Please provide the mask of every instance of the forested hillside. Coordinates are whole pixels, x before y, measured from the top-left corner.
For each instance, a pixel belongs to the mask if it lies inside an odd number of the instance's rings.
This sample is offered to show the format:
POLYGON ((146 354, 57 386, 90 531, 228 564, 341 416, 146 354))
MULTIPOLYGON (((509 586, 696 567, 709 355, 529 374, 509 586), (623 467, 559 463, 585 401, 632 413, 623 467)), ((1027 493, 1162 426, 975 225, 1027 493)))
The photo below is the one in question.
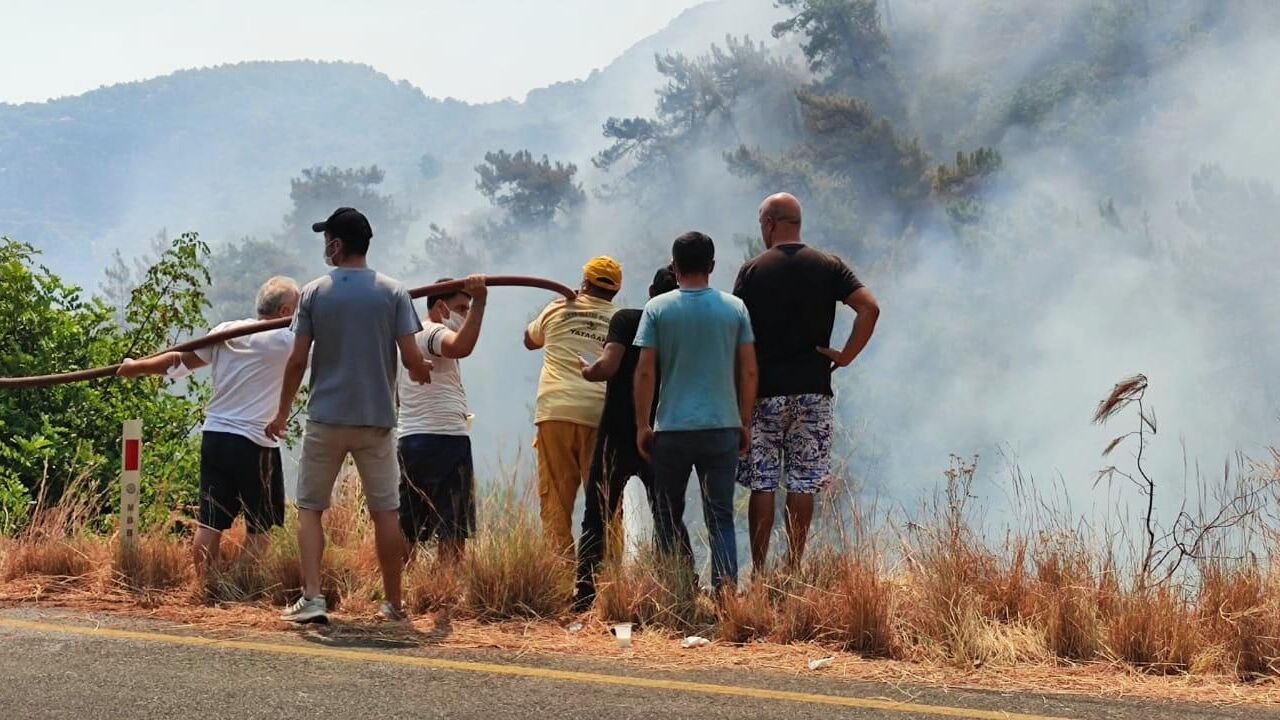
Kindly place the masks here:
POLYGON ((508 146, 561 156, 590 154, 598 145, 598 129, 609 113, 647 108, 660 81, 651 61, 656 51, 703 47, 726 33, 765 32, 776 11, 765 3, 722 0, 692 9, 587 79, 533 91, 526 100, 472 106, 456 100, 430 98, 406 82, 395 83, 372 67, 344 63, 258 62, 189 70, 44 103, 0 106, 0 233, 37 244, 57 269, 82 282, 96 283, 112 250, 120 248, 127 258, 148 252, 148 240, 164 227, 173 232, 196 228, 217 245, 247 235, 268 239, 281 232, 280 218, 289 211, 290 180, 309 167, 377 167, 386 172, 381 190, 395 195, 400 206, 432 217, 438 209, 478 205, 472 168, 487 151, 508 146))

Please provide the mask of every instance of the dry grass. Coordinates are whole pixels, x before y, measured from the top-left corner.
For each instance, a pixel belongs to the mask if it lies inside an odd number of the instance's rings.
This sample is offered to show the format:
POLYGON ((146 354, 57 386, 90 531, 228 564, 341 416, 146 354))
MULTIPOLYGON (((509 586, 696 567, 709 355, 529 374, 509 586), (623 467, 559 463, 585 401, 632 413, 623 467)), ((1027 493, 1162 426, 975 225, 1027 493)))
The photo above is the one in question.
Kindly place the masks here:
POLYGON ((443 562, 432 555, 420 553, 406 569, 405 584, 406 605, 411 613, 418 614, 439 612, 452 615, 460 609, 466 593, 466 578, 463 567, 456 564, 443 562))
POLYGON ((1255 679, 1267 676, 1280 676, 1280 587, 1276 587, 1280 578, 1265 573, 1255 563, 1232 568, 1213 563, 1201 569, 1201 589, 1195 610, 1195 618, 1206 638, 1217 638, 1217 644, 1197 654, 1193 670, 1203 672, 1218 672, 1231 674, 1244 679, 1255 679))
POLYGON ((102 495, 89 492, 87 478, 81 477, 73 480, 62 502, 49 503, 46 485, 42 485, 38 493, 30 524, 19 534, 6 542, 0 573, 0 578, 6 581, 28 576, 43 576, 60 582, 89 576, 101 565, 103 544, 100 538, 90 536, 87 531, 103 499, 102 495))
MULTIPOLYGON (((818 556, 817 566, 822 568, 824 556, 832 569, 829 582, 819 587, 807 586, 807 594, 818 616, 825 623, 826 633, 820 639, 832 643, 840 649, 872 657, 888 657, 894 655, 898 642, 893 625, 901 593, 878 564, 877 555, 841 554, 830 553, 818 556)), ((790 637, 799 638, 800 634, 793 631, 790 637)))
POLYGON ((816 551, 796 576, 776 575, 756 580, 742 593, 724 599, 717 611, 717 626, 720 639, 734 643, 765 641, 782 644, 816 643, 869 657, 891 657, 896 640, 893 624, 894 606, 900 591, 875 562, 872 556, 823 548, 816 551))
POLYGON ((685 633, 704 633, 714 625, 715 611, 712 601, 702 593, 697 578, 681 562, 646 549, 635 563, 622 564, 612 561, 605 563, 598 579, 596 607, 600 617, 609 622, 630 622, 641 627, 685 633))
POLYGON ((97 545, 92 539, 83 537, 46 537, 32 534, 32 536, 20 537, 6 543, 2 577, 7 581, 30 576, 40 576, 61 580, 71 580, 91 575, 95 568, 95 556, 99 555, 97 545))
POLYGON ((509 488, 506 495, 491 501, 487 513, 489 520, 468 543, 467 553, 461 573, 465 587, 464 608, 478 617, 492 619, 557 617, 568 609, 573 581, 572 561, 559 555, 543 534, 539 523, 527 504, 516 499, 513 488, 509 488))
POLYGON ((1098 601, 1089 551, 1076 538, 1044 537, 1034 561, 1038 591, 1034 598, 1033 610, 1043 633, 1043 640, 1048 650, 1056 657, 1069 661, 1082 661, 1097 657, 1102 643, 1098 601))
POLYGON ((145 595, 190 585, 194 578, 188 545, 174 534, 154 532, 146 534, 135 543, 128 544, 117 541, 114 548, 112 568, 115 582, 125 589, 145 595))
MULTIPOLYGON (((647 552, 633 562, 609 562, 602 571, 594 614, 579 616, 595 634, 612 622, 636 622, 656 643, 692 632, 717 639, 715 653, 689 652, 684 658, 757 658, 842 653, 881 660, 904 676, 1001 679, 1012 677, 1110 676, 1118 686, 1161 676, 1220 687, 1229 680, 1263 694, 1280 682, 1280 575, 1269 551, 1233 560, 1202 561, 1177 576, 1152 580, 1125 566, 1111 547, 1094 544, 1064 523, 1030 532, 1008 532, 991 541, 973 518, 972 464, 956 462, 943 489, 910 524, 886 523, 813 548, 798 574, 765 576, 715 604, 686 567, 647 552)), ((0 600, 56 596, 84 605, 163 607, 192 621, 244 618, 249 627, 278 629, 273 609, 295 597, 300 583, 292 516, 263 558, 241 558, 242 529, 226 534, 221 562, 198 589, 188 567, 188 539, 170 529, 145 531, 132 552, 124 553, 112 538, 92 534, 87 502, 72 495, 65 506, 38 509, 30 529, 0 544, 0 600)), ((597 640, 570 639, 561 627, 570 621, 571 566, 546 545, 528 499, 512 483, 483 502, 479 535, 468 544, 467 558, 459 565, 440 564, 430 549, 420 552, 406 571, 406 598, 413 613, 438 613, 477 636, 487 628, 497 636, 539 637, 544 647, 597 647, 597 640)), ((349 617, 372 615, 382 594, 370 524, 354 482, 327 518, 328 543, 322 584, 333 606, 349 617)))

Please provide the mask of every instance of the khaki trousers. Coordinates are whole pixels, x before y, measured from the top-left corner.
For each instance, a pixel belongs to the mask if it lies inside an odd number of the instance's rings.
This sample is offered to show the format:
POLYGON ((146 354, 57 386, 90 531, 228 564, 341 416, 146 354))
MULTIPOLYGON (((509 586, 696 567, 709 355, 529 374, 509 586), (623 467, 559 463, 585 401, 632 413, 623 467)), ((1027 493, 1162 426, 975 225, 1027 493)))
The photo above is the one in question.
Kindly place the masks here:
POLYGON ((544 533, 554 549, 567 557, 573 557, 574 541, 572 531, 572 515, 578 491, 588 477, 597 437, 597 428, 566 421, 547 420, 538 424, 536 442, 540 515, 544 533))

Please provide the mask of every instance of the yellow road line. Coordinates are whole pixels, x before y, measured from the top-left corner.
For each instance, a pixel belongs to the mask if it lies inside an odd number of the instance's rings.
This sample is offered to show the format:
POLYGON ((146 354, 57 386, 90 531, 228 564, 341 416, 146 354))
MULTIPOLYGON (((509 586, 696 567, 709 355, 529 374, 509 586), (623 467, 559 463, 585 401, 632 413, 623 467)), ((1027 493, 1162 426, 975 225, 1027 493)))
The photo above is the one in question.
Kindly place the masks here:
POLYGON ((0 628, 76 635, 90 637, 152 642, 193 647, 248 651, 367 663, 380 663, 433 669, 617 686, 654 690, 668 690, 762 700, 784 701, 903 713, 912 713, 971 720, 1066 720, 1049 716, 900 702, 881 699, 807 693, 738 686, 581 672, 526 666, 454 660, 399 654, 239 640, 223 640, 210 638, 84 626, 55 624, 0 618, 0 628))

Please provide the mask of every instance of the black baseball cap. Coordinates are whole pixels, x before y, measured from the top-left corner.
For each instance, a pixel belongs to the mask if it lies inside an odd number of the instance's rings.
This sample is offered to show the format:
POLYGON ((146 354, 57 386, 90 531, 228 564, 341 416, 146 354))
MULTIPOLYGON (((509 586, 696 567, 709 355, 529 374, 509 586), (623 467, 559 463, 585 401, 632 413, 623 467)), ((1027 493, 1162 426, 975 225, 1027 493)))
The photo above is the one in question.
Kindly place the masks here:
POLYGON ((339 207, 324 221, 315 223, 311 226, 314 232, 328 232, 341 239, 358 242, 363 241, 368 241, 373 235, 371 227, 366 217, 356 209, 349 207, 339 207))
POLYGON ((677 278, 670 264, 657 269, 652 282, 651 289, 660 294, 679 288, 677 278))

